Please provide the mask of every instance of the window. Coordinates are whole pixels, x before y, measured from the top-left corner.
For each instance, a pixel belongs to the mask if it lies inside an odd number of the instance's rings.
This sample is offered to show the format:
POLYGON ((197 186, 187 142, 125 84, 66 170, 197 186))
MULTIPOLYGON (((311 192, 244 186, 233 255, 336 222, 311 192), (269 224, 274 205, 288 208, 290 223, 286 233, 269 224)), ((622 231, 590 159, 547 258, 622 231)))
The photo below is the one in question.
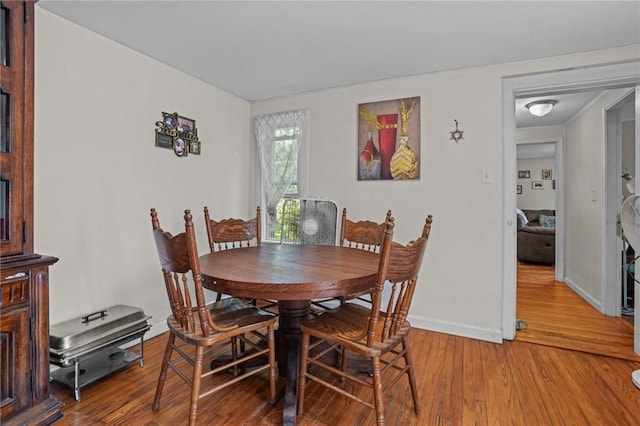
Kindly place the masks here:
POLYGON ((306 110, 272 114, 262 116, 255 118, 255 133, 261 168, 261 196, 264 214, 263 237, 267 240, 280 240, 281 224, 281 213, 285 198, 298 197, 300 192, 300 172, 299 163, 301 147, 304 141, 306 118, 306 110))

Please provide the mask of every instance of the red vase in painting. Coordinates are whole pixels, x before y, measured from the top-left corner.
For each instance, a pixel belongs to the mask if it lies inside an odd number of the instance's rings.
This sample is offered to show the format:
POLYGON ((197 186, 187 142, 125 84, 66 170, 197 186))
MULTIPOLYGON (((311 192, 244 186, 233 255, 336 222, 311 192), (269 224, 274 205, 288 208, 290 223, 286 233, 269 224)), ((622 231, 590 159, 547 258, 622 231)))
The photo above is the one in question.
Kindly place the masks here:
POLYGON ((395 114, 390 114, 378 115, 377 118, 379 125, 378 135, 379 139, 379 146, 381 161, 381 170, 380 179, 393 179, 390 168, 390 161, 396 149, 396 142, 398 115, 397 113, 395 114))
POLYGON ((380 180, 380 175, 381 164, 380 161, 380 154, 373 142, 373 134, 369 130, 367 142, 363 150, 361 151, 358 162, 358 180, 380 180))

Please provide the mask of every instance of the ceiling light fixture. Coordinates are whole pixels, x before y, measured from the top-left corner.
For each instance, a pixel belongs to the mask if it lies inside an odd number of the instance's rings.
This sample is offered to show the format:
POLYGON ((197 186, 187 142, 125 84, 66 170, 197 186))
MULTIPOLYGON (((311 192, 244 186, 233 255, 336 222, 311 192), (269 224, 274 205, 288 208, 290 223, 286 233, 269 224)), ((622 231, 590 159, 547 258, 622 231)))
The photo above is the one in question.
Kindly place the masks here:
POLYGON ((553 108, 557 101, 553 100, 540 100, 536 101, 526 104, 525 106, 533 116, 540 117, 547 115, 553 108))

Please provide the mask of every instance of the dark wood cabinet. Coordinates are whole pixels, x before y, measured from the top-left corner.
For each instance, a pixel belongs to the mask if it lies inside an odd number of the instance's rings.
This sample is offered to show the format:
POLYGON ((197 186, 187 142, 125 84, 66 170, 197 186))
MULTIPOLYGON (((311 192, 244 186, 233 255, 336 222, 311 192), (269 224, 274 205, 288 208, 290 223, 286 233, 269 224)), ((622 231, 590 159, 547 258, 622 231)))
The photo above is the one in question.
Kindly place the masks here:
POLYGON ((1 425, 48 425, 62 417, 61 411, 62 403, 50 394, 49 371, 48 268, 59 259, 46 256, 39 256, 14 262, 3 262, 0 277, 1 298, 0 303, 0 362, 2 366, 0 376, 0 421, 1 425))
POLYGON ((33 244, 33 138, 34 116, 34 1, 0 1, 0 424, 5 425, 48 425, 62 417, 62 403, 51 395, 49 380, 49 293, 48 268, 59 259, 34 253, 33 244))

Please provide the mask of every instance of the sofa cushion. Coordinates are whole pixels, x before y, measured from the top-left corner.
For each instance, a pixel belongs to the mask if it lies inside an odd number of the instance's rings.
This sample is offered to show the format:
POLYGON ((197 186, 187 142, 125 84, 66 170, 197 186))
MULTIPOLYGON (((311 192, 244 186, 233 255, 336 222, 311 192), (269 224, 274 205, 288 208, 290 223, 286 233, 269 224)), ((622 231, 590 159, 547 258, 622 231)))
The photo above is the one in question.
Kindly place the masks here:
POLYGON ((538 221, 540 225, 541 226, 547 228, 555 229, 556 227, 556 220, 555 216, 550 216, 542 214, 541 213, 538 217, 538 221))
POLYGON ((523 209, 523 210, 527 217, 529 222, 538 222, 538 218, 540 214, 546 215, 549 216, 555 216, 555 210, 547 209, 523 209))

